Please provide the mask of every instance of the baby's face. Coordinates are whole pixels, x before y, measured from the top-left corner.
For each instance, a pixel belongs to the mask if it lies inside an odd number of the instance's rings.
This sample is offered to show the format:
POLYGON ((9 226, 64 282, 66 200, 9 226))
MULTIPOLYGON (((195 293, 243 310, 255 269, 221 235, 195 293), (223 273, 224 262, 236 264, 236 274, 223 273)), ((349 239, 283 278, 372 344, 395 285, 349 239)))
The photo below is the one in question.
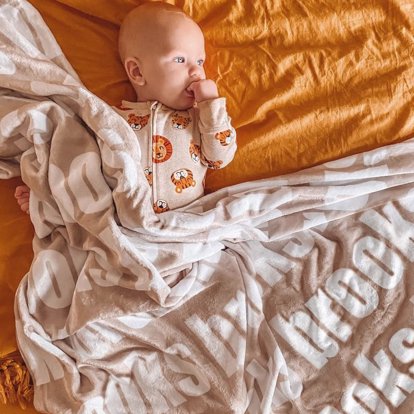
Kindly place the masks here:
POLYGON ((205 73, 203 67, 205 58, 204 37, 200 28, 190 19, 186 17, 171 19, 171 23, 166 30, 160 30, 153 34, 147 44, 141 45, 141 52, 139 58, 141 64, 140 67, 145 83, 142 93, 145 100, 156 100, 173 109, 181 110, 191 108, 195 103, 193 93, 187 91, 188 86, 196 80, 205 79, 205 73))

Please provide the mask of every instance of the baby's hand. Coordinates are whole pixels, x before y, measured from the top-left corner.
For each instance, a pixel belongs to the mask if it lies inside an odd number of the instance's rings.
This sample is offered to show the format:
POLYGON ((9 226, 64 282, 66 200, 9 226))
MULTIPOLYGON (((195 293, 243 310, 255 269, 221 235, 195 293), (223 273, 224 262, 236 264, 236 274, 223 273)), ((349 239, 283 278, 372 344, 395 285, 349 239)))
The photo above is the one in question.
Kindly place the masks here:
POLYGON ((187 89, 189 91, 194 93, 194 96, 196 103, 211 99, 218 98, 219 96, 217 87, 214 81, 209 79, 203 79, 192 82, 187 89))
POLYGON ((30 188, 25 185, 20 186, 16 187, 15 193, 14 195, 22 211, 26 213, 26 214, 30 214, 29 209, 30 189, 30 188))

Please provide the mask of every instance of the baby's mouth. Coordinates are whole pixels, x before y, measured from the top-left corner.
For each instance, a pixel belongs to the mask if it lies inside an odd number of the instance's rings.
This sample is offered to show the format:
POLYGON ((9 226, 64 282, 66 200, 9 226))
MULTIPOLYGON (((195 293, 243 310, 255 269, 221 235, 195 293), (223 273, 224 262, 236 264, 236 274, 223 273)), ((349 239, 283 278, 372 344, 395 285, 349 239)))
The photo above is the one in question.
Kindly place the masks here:
POLYGON ((194 98, 194 92, 190 90, 189 91, 187 87, 185 90, 185 93, 189 96, 194 98))

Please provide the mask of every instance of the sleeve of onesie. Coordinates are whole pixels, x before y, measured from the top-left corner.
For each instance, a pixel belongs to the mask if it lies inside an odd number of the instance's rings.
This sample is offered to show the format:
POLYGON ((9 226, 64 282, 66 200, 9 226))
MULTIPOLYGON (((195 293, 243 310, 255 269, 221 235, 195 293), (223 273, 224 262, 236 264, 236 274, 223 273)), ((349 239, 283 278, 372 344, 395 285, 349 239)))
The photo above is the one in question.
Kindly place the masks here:
POLYGON ((197 103, 199 115, 198 125, 201 136, 201 162, 210 169, 219 169, 224 167, 230 163, 234 157, 237 148, 236 139, 236 133, 231 124, 231 120, 228 115, 226 109, 226 99, 222 97, 197 103))

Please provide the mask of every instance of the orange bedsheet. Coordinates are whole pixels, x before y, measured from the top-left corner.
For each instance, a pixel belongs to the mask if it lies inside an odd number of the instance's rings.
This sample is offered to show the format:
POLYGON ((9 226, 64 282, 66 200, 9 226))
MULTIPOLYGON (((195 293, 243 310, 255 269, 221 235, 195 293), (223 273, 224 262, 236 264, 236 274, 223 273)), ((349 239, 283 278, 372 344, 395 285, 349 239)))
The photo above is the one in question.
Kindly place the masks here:
MULTIPOLYGON (((210 191, 232 184, 286 173, 346 155, 359 152, 407 138, 414 133, 414 4, 412 0, 361 0, 357 2, 306 0, 283 0, 275 2, 256 0, 242 0, 238 2, 219 0, 196 2, 189 0, 169 1, 181 7, 199 23, 205 32, 208 55, 206 69, 209 76, 217 81, 220 92, 228 98, 228 109, 238 133, 239 150, 233 163, 225 169, 209 173, 206 188, 210 191)), ((69 60, 87 87, 110 104, 117 104, 122 99, 135 99, 117 56, 117 30, 124 15, 141 0, 30 0, 47 22, 69 60)), ((13 303, 14 290, 30 265, 32 231, 30 221, 18 208, 12 196, 18 180, 0 181, 1 200, 0 263, 0 357, 15 350, 13 303)), ((17 408, 0 406, 0 413, 19 412, 17 408)))

